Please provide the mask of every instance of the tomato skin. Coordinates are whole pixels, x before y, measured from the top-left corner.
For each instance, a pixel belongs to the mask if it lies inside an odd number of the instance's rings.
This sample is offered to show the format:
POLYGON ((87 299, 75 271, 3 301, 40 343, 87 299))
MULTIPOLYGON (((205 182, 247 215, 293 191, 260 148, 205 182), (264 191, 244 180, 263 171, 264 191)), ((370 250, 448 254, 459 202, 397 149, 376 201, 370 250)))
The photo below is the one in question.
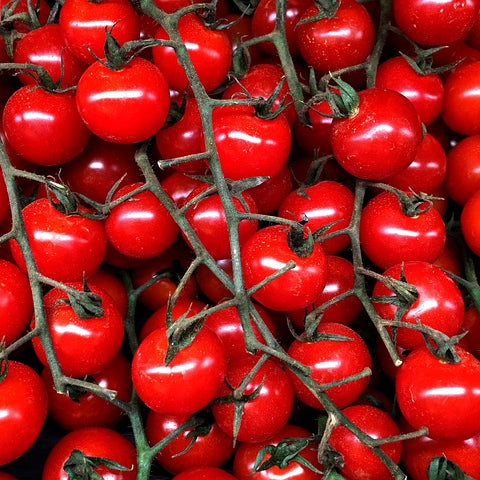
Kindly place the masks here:
POLYGON ((89 129, 96 135, 104 140, 115 143, 126 144, 139 143, 151 137, 161 128, 165 121, 170 107, 170 94, 167 83, 163 74, 157 67, 147 60, 141 57, 136 57, 128 62, 123 68, 117 71, 110 69, 98 61, 90 65, 80 78, 76 92, 76 99, 79 114, 89 129))
POLYGON ((236 480, 234 476, 219 468, 215 467, 206 466, 204 467, 194 467, 189 469, 174 476, 172 480, 236 480))
MULTIPOLYGON (((230 40, 225 31, 209 29, 203 22, 200 16, 190 13, 181 17, 178 23, 178 31, 186 47, 193 65, 201 83, 207 92, 211 92, 222 84, 226 78, 230 68, 232 52, 230 40)), ((156 46, 152 48, 153 62, 164 74, 170 88, 179 92, 186 90, 189 85, 184 69, 178 62, 175 50, 171 47, 163 46, 156 46)), ((155 35, 156 39, 169 39, 168 33, 160 26, 155 35)))
POLYGON ((392 90, 376 88, 372 88, 358 92, 360 103, 357 112, 350 117, 333 120, 331 138, 333 153, 339 164, 349 173, 359 178, 373 181, 381 180, 400 172, 412 162, 422 139, 422 130, 418 115, 415 108, 409 100, 401 94, 392 90))
MULTIPOLYGON (((426 472, 431 461, 434 457, 442 456, 455 463, 461 468, 464 473, 472 478, 478 478, 480 475, 480 434, 465 440, 445 440, 441 441, 432 439, 427 436, 421 436, 403 441, 402 464, 412 480, 428 480, 426 472)), ((403 430, 409 431, 414 430, 409 426, 403 430)))
POLYGON ((0 407, 2 414, 0 421, 0 465, 5 465, 13 461, 22 455, 31 447, 38 437, 43 427, 46 418, 48 402, 46 389, 38 374, 30 367, 20 362, 8 360, 8 374, 0 384, 0 407))
POLYGON ((433 206, 427 211, 410 217, 404 213, 400 202, 394 193, 386 191, 379 194, 367 203, 362 212, 361 217, 359 235, 362 249, 372 262, 384 270, 403 261, 411 261, 415 260, 428 262, 432 262, 442 253, 446 239, 446 229, 442 217, 433 206))
MULTIPOLYGON (((166 251, 175 241, 179 232, 179 228, 167 210, 153 192, 146 190, 135 195, 113 208, 105 222, 105 229, 108 241, 121 254, 134 258, 147 259, 155 257, 166 251)), ((121 188, 114 194, 113 199, 118 199, 134 190, 142 185, 141 183, 134 183, 121 188)))
MULTIPOLYGON (((213 303, 218 303, 221 301, 232 297, 233 293, 217 278, 209 268, 202 264, 196 270, 195 275, 198 285, 202 293, 213 303)), ((218 267, 224 271, 230 278, 233 278, 232 259, 228 258, 216 262, 218 267)))
POLYGON ((447 159, 447 169, 445 181, 445 185, 449 197, 459 205, 465 205, 470 197, 480 189, 480 135, 477 134, 466 137, 461 140, 448 152, 447 159))
POLYGON ((68 433, 59 440, 54 446, 47 457, 43 469, 42 480, 68 480, 68 474, 63 469, 63 465, 70 456, 73 450, 80 450, 87 456, 106 458, 114 461, 127 468, 127 471, 111 470, 102 466, 95 469, 95 472, 104 478, 110 480, 135 480, 137 471, 136 452, 135 448, 130 441, 114 430, 102 427, 86 427, 68 433))
POLYGON ((25 274, 13 263, 6 260, 0 259, 0 338, 4 341, 7 346, 12 343, 25 333, 30 321, 33 310, 33 303, 29 281, 25 274))
MULTIPOLYGON (((31 63, 41 65, 45 68, 53 81, 56 82, 60 81, 60 87, 65 88, 75 86, 86 67, 86 65, 74 56, 67 47, 62 35, 60 26, 57 24, 48 24, 29 32, 15 44, 14 55, 14 63, 31 63)), ((19 73, 18 78, 25 85, 37 83, 35 74, 31 75, 23 73, 19 73)), ((28 72, 32 74, 33 70, 28 72)))
MULTIPOLYGON (((292 412, 293 402, 293 392, 292 385, 288 376, 278 364, 269 358, 260 368, 250 381, 244 391, 244 395, 248 395, 260 387, 259 392, 254 399, 243 403, 241 424, 236 440, 247 443, 264 441, 281 430, 287 423, 292 412)), ((217 394, 217 399, 232 393, 226 382, 234 388, 238 387, 243 380, 257 363, 259 357, 252 356, 237 359, 229 362, 226 374, 226 381, 217 394)), ((233 438, 234 403, 212 403, 212 413, 217 423, 223 431, 233 438)))
MULTIPOLYGON (((328 234, 348 227, 352 216, 354 203, 354 195, 346 186, 338 182, 325 180, 308 187, 302 187, 290 193, 279 207, 278 216, 302 222, 305 216, 309 220, 304 224, 312 233, 331 223, 336 222, 324 234, 328 234)), ((320 244, 326 254, 336 254, 351 244, 348 235, 344 234, 322 241, 320 236, 320 244)))
MULTIPOLYGON (((348 326, 336 323, 319 324, 318 333, 340 335, 345 337, 349 340, 343 341, 324 339, 316 341, 302 341, 297 339, 293 341, 288 349, 288 354, 295 360, 312 369, 311 378, 319 384, 329 383, 351 375, 360 373, 364 368, 372 366, 372 360, 364 340, 353 330, 348 326)), ((361 395, 371 379, 367 376, 360 379, 335 387, 326 390, 325 392, 340 409, 353 403, 361 395)), ((319 401, 293 372, 286 370, 292 381, 296 397, 304 403, 315 409, 324 409, 319 401)))
MULTIPOLYGON (((59 363, 65 375, 79 378, 97 373, 104 369, 119 353, 124 337, 123 319, 114 301, 105 291, 93 285, 89 285, 90 290, 100 297, 104 316, 97 318, 81 319, 65 301, 68 297, 64 290, 54 288, 45 294, 43 300, 46 318, 54 349, 59 363)), ((32 341, 36 355, 44 366, 48 364, 40 339, 36 336, 32 341)), ((83 283, 70 283, 71 287, 83 292, 83 283)), ((35 323, 35 318, 32 322, 33 327, 35 323)))
POLYGON ((480 7, 478 0, 469 0, 459 3, 453 0, 443 1, 405 0, 393 0, 393 16, 399 28, 412 40, 424 46, 449 45, 465 36, 473 25, 480 7))
MULTIPOLYGON (((194 443, 188 450, 184 451, 191 443, 192 428, 186 430, 160 450, 155 458, 162 468, 173 474, 177 474, 190 468, 203 466, 220 467, 232 457, 235 450, 231 438, 221 430, 216 423, 212 422, 210 430, 204 435, 200 435, 195 439, 194 443)), ((146 422, 146 435, 150 445, 154 445, 173 432, 188 420, 189 415, 181 415, 161 414, 150 410, 146 422)))
POLYGON ((90 132, 84 124, 77 110, 73 92, 51 93, 36 86, 29 85, 20 88, 13 93, 6 102, 3 112, 3 125, 6 137, 13 150, 25 159, 37 165, 49 166, 60 165, 68 162, 81 153, 86 146, 90 138, 90 132))
POLYGON ((287 311, 306 307, 316 300, 323 290, 327 279, 326 259, 323 250, 318 244, 314 243, 312 253, 304 258, 298 256, 289 248, 287 236, 291 228, 279 225, 262 228, 248 239, 241 250, 245 287, 250 288, 285 266, 290 261, 294 261, 296 266, 289 270, 255 292, 252 297, 259 303, 272 310, 279 311, 287 311))
POLYGON ((460 219, 461 230, 465 241, 470 249, 478 256, 480 255, 480 223, 479 219, 480 203, 480 189, 470 197, 463 208, 460 219))
POLYGON ((181 414, 193 414, 208 405, 215 397, 223 382, 227 366, 227 361, 223 346, 217 336, 207 328, 201 329, 191 344, 179 352, 167 367, 164 363, 168 344, 166 332, 166 328, 159 328, 148 335, 140 344, 134 355, 132 363, 132 376, 134 387, 140 398, 150 409, 160 413, 181 414))
POLYGON ((69 49, 78 59, 87 64, 91 64, 97 61, 95 57, 104 58, 104 47, 106 39, 105 31, 108 29, 117 42, 121 45, 128 41, 139 39, 140 26, 137 14, 131 3, 125 0, 106 0, 92 5, 88 0, 67 0, 62 6, 60 13, 59 22, 65 41, 69 49))
MULTIPOLYGON (((431 263, 418 261, 409 261, 402 264, 396 264, 386 270, 383 275, 399 280, 402 272, 406 282, 414 286, 418 293, 418 297, 412 305, 401 317, 400 321, 415 324, 418 320, 424 325, 440 331, 449 336, 459 333, 463 321, 464 305, 461 293, 454 281, 442 270, 431 263)), ((408 328, 398 328, 396 334, 396 342, 398 346, 407 349, 413 349, 424 345, 424 339, 421 333, 408 328)), ((381 303, 374 303, 374 308, 381 317, 387 320, 393 320, 397 309, 393 304, 381 303)), ((375 285, 372 293, 373 297, 394 296, 393 292, 379 280, 375 285)))
MULTIPOLYGON (((233 473, 238 480, 317 480, 320 478, 318 474, 294 460, 290 461, 286 467, 282 468, 275 466, 259 472, 252 473, 257 455, 263 447, 270 445, 276 445, 286 438, 307 438, 311 437, 310 432, 304 428, 293 424, 287 424, 281 431, 264 441, 256 443, 242 443, 237 447, 233 463, 233 473)), ((307 448, 303 449, 300 455, 316 468, 321 471, 322 469, 317 460, 317 452, 318 444, 312 442, 307 448)), ((265 460, 270 457, 267 453, 265 460)))
POLYGON ((421 122, 428 126, 439 116, 441 112, 444 93, 444 87, 441 79, 438 74, 427 74, 423 75, 416 72, 403 57, 399 56, 388 59, 380 64, 378 68, 375 83, 376 87, 389 89, 397 91, 407 97, 415 107, 419 115, 421 122))
POLYGON ((443 106, 441 116, 446 125, 453 131, 462 135, 474 135, 480 133, 480 92, 478 87, 479 83, 478 79, 480 74, 480 61, 476 61, 468 64, 461 65, 454 70, 448 77, 445 84, 445 90, 443 106))
MULTIPOLYGON (((351 432, 343 426, 334 427, 329 443, 331 447, 343 456, 344 464, 339 470, 346 480, 389 480, 393 477, 385 464, 365 445, 351 432)), ((353 405, 342 410, 346 417, 365 433, 374 438, 384 438, 400 434, 400 429, 391 417, 381 409, 367 405, 353 405)), ((397 441, 381 445, 380 448, 397 464, 400 460, 402 449, 402 442, 397 441)))
POLYGON ((222 170, 225 177, 235 181, 246 177, 263 176, 271 177, 278 173, 288 160, 292 142, 292 135, 286 116, 280 115, 272 119, 264 119, 255 115, 253 109, 234 106, 216 107, 213 111, 213 125, 215 142, 222 170))
POLYGON ((480 405, 480 392, 479 386, 480 363, 473 355, 459 347, 454 348, 460 359, 460 363, 452 364, 435 357, 426 346, 422 346, 410 353, 400 367, 396 376, 395 389, 398 405, 404 417, 413 428, 418 429, 423 426, 428 427, 428 437, 437 440, 465 440, 480 433, 480 420, 478 416, 478 409, 480 405))
MULTIPOLYGON (((375 32, 373 22, 368 12, 363 5, 351 0, 342 0, 333 18, 324 18, 297 24, 295 31, 295 36, 301 55, 306 63, 318 71, 324 73, 337 70, 364 62, 373 49, 375 32)), ((317 15, 320 10, 315 6, 310 6, 303 13, 299 20, 301 22, 317 15)))
MULTIPOLYGON (((107 244, 103 222, 74 215, 65 215, 54 208, 47 198, 41 198, 29 204, 22 210, 27 236, 38 269, 43 275, 62 282, 81 281, 84 275, 88 277, 99 269, 104 258, 107 244)), ((10 246, 13 257, 22 270, 27 271, 19 245, 15 240, 10 240, 10 246)))
MULTIPOLYGON (((71 431, 86 427, 105 427, 112 428, 124 418, 124 412, 113 404, 91 393, 86 392, 76 400, 71 399, 68 395, 60 394, 55 391, 52 375, 48 367, 41 372, 41 377, 46 387, 48 395, 48 414, 64 430, 71 431)), ((93 375, 93 382, 102 387, 116 392, 116 399, 126 402, 130 400, 132 389, 132 384, 130 376, 130 362, 120 353, 101 371, 93 375)))

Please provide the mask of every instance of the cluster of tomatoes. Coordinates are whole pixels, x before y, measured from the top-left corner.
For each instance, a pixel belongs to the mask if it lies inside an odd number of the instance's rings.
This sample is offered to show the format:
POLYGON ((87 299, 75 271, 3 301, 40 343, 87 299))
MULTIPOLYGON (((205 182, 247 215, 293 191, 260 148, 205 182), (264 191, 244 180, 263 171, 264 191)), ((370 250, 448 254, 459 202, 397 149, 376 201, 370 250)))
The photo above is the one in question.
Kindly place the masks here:
POLYGON ((189 0, 66 0, 59 2, 2 0, 0 57, 2 114, 0 165, 0 427, 0 479, 26 478, 25 458, 41 443, 50 422, 61 432, 33 475, 44 480, 173 478, 180 480, 358 479, 480 479, 480 289, 475 273, 480 247, 480 0, 306 0, 196 3, 189 0))

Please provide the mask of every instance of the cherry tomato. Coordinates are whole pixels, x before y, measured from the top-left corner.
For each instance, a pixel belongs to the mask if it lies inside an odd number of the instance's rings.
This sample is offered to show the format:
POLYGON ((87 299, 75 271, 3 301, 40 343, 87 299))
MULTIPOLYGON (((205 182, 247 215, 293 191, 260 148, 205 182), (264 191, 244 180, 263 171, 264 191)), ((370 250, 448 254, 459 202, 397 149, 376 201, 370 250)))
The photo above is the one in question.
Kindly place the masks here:
MULTIPOLYGON (((294 340, 288 349, 288 354, 295 360, 311 369, 311 379, 320 385, 332 382, 359 373, 366 368, 371 368, 372 360, 368 349, 363 339, 356 332, 346 325, 334 323, 319 324, 318 334, 326 334, 326 338, 311 341, 298 339, 294 340), (346 338, 344 339, 328 338, 332 335, 346 338)), ((336 405, 340 408, 350 405, 363 393, 369 383, 370 377, 364 377, 324 391, 336 405)), ((320 402, 300 379, 290 370, 286 370, 292 381, 296 397, 313 408, 320 409, 324 408, 320 402)))
POLYGON ((441 115, 443 120, 448 127, 455 132, 464 135, 472 135, 480 133, 480 96, 479 83, 478 79, 480 74, 480 60, 475 62, 458 66, 448 77, 445 84, 445 90, 443 106, 441 115))
POLYGON ((66 0, 60 11, 59 24, 66 43, 69 49, 78 59, 87 64, 95 63, 96 58, 104 58, 104 47, 106 39, 106 30, 108 30, 118 43, 122 46, 125 42, 139 39, 139 21, 138 16, 132 4, 127 0, 109 0, 91 5, 88 0, 66 0))
MULTIPOLYGON (((233 294, 211 270, 203 264, 196 269, 195 274, 198 285, 203 294, 213 303, 217 303, 228 298, 231 298, 233 294)), ((217 261, 217 266, 227 274, 231 278, 233 278, 232 263, 231 258, 217 261)))
MULTIPOLYGON (((314 233, 321 228, 333 223, 324 234, 328 234, 347 228, 352 218, 354 202, 354 196, 350 189, 337 181, 324 180, 308 187, 302 187, 292 192, 285 198, 278 211, 278 216, 298 221, 302 221, 306 217, 305 227, 314 233)), ((344 234, 322 241, 322 237, 318 237, 325 254, 336 254, 351 244, 348 235, 344 234)))
POLYGON ((161 185, 164 190, 172 199, 176 206, 180 207, 184 204, 187 197, 191 194, 193 190, 200 186, 206 184, 202 180, 179 171, 175 171, 161 180, 161 185))
MULTIPOLYGON (((242 403, 242 413, 240 427, 235 440, 248 443, 264 441, 284 428, 288 421, 292 412, 293 402, 293 392, 292 385, 288 376, 278 364, 269 359, 264 362, 247 385, 243 392, 243 396, 246 396, 246 401, 242 403), (256 390, 253 400, 247 397, 256 390)), ((212 412, 216 421, 220 427, 224 431, 232 438, 234 437, 234 426, 235 406, 232 399, 225 402, 219 400, 223 397, 233 394, 231 388, 238 388, 240 384, 256 365, 259 357, 252 356, 240 358, 229 362, 225 382, 217 395, 217 399, 212 405, 212 412)))
POLYGON ((128 306, 128 297, 126 288, 123 282, 114 272, 102 267, 93 274, 89 279, 89 283, 97 286, 109 294, 114 301, 122 317, 125 318, 128 306))
POLYGON ((400 172, 413 161, 419 145, 422 139, 422 130, 418 115, 412 103, 400 93, 390 90, 375 88, 371 88, 359 92, 360 103, 358 109, 349 117, 341 119, 333 119, 331 138, 333 152, 340 165, 348 172, 356 177, 368 180, 381 180, 400 172))
MULTIPOLYGON (((446 239, 446 229, 442 217, 434 207, 420 213, 415 212, 411 214, 407 212, 408 206, 402 204, 394 193, 386 191, 381 193, 368 202, 362 211, 359 231, 362 250, 380 268, 385 269, 400 262, 417 260, 427 262, 433 262, 440 254, 444 247, 446 239)), ((428 208, 426 203, 422 203, 421 208, 428 208)))
POLYGON ((373 48, 375 34, 373 22, 367 10, 359 3, 353 0, 341 0, 335 13, 331 18, 327 16, 323 18, 306 21, 319 14, 320 10, 316 5, 311 6, 304 11, 295 29, 295 38, 302 57, 308 65, 320 72, 325 73, 334 71, 364 62, 370 54, 373 48))
POLYGON ((150 409, 160 413, 181 414, 192 414, 205 407, 214 399, 223 383, 227 366, 226 356, 221 342, 215 334, 207 328, 201 329, 190 344, 178 352, 170 363, 165 364, 168 342, 166 328, 159 328, 148 335, 140 344, 134 355, 132 363, 132 373, 133 385, 140 398, 150 409))
MULTIPOLYGON (((75 391, 71 396, 57 393, 55 390, 52 375, 48 367, 42 371, 41 377, 46 387, 48 395, 48 412, 50 417, 65 430, 71 431, 86 427, 105 427, 114 428, 124 417, 124 412, 112 403, 100 398, 93 393, 85 392, 77 396, 75 391)), ((116 392, 115 398, 124 402, 129 402, 132 390, 132 382, 130 376, 130 364, 124 356, 119 354, 101 371, 92 376, 92 382, 102 387, 116 392)))
MULTIPOLYGON (((261 449, 270 445, 277 446, 282 440, 290 438, 294 439, 311 438, 310 432, 304 428, 293 424, 287 424, 281 431, 268 439, 264 441, 256 443, 242 443, 237 447, 233 462, 233 473, 238 480, 313 480, 319 479, 319 475, 311 469, 299 462, 294 457, 285 467, 273 466, 264 470, 253 473, 256 460, 261 449)), ((322 471, 322 467, 318 464, 317 455, 318 443, 312 442, 298 454, 316 469, 322 471)), ((271 457, 267 452, 264 457, 265 462, 271 457)))
MULTIPOLYGON (((65 375, 75 377, 81 377, 95 374, 103 370, 118 354, 122 345, 124 335, 123 320, 113 300, 106 292, 95 286, 91 285, 90 290, 100 297, 103 313, 100 317, 82 318, 76 313, 71 305, 67 303, 68 297, 66 292, 58 288, 54 288, 45 294, 43 300, 46 318, 54 349, 59 363, 65 375)), ((39 338, 35 337, 32 341, 35 352, 44 366, 49 365, 39 338)), ((79 282, 70 286, 79 291, 83 291, 83 286, 79 282)), ((35 319, 31 324, 35 325, 35 319)))
POLYGON ((43 469, 42 480, 68 480, 68 474, 64 471, 63 466, 70 456, 73 450, 80 450, 85 456, 103 458, 117 463, 127 470, 117 470, 99 466, 94 471, 103 478, 110 480, 135 480, 137 470, 136 451, 132 443, 119 433, 113 430, 102 427, 87 427, 65 434, 54 446, 47 457, 43 469))
POLYGON ((0 259, 0 338, 8 346, 25 333, 30 322, 33 311, 33 304, 29 281, 25 274, 15 264, 8 261, 0 259))
MULTIPOLYGON (((231 251, 227 218, 220 195, 215 191, 210 194, 205 196, 208 186, 203 185, 196 188, 187 198, 185 204, 191 201, 195 201, 185 213, 185 219, 187 220, 207 252, 216 260, 220 260, 231 256, 231 251), (197 201, 193 200, 200 195, 202 196, 197 201)), ((235 209, 239 212, 257 213, 257 208, 253 199, 247 192, 243 192, 237 197, 232 197, 232 202, 235 209)), ((238 225, 238 237, 240 248, 257 230, 258 224, 258 220, 242 219, 238 225)), ((184 239, 188 242, 187 238, 184 234, 184 239)))
POLYGON ((419 115, 421 122, 428 126, 439 116, 441 111, 444 93, 444 88, 440 75, 433 73, 422 74, 415 71, 405 58, 398 56, 386 60, 380 64, 377 70, 375 85, 379 88, 384 88, 394 90, 406 96, 412 103, 415 107, 419 115))
POLYGON ((135 57, 119 70, 112 70, 98 61, 90 65, 80 78, 76 92, 76 98, 79 114, 90 130, 99 137, 112 143, 128 144, 141 142, 153 136, 162 126, 166 120, 170 105, 170 94, 167 83, 163 74, 157 67, 147 60, 141 57, 135 57))
MULTIPOLYGON (((197 428, 190 428, 185 430, 159 451, 155 458, 162 468, 173 474, 177 474, 191 468, 203 466, 220 467, 232 457, 235 450, 231 439, 212 419, 206 418, 197 428)), ((151 411, 148 414, 145 427, 147 438, 150 444, 154 445, 172 433, 180 427, 189 419, 189 415, 179 415, 163 414, 151 411)))
MULTIPOLYGON (((27 205, 22 211, 23 220, 25 225, 27 236, 37 268, 43 275, 59 281, 81 281, 84 275, 88 277, 98 270, 104 258, 107 244, 104 226, 102 222, 77 215, 65 215, 52 206, 47 198, 41 198, 27 205)), ((27 271, 19 245, 15 240, 10 240, 11 251, 16 263, 25 271, 27 271)), ((80 208, 79 213, 85 212, 85 209, 80 208)))
MULTIPOLYGON (((179 228, 167 210, 153 192, 146 190, 135 195, 113 208, 105 222, 105 230, 109 243, 121 254, 135 258, 145 259, 152 258, 166 251, 175 241, 179 232, 179 228)), ((121 188, 113 195, 113 200, 118 199, 140 187, 142 183, 134 183, 121 188)))
MULTIPOLYGON (((25 364, 15 361, 8 361, 8 371, 5 377, 0 381, 0 410, 2 414, 0 418, 0 465, 6 465, 26 453, 39 436, 44 424, 47 414, 47 394, 44 384, 36 372, 30 367, 25 364)), ((6 366, 2 363, 2 373, 5 373, 6 366)))
POLYGON ((480 191, 476 191, 467 201, 462 211, 460 221, 461 229, 464 239, 468 246, 477 256, 480 255, 480 224, 478 215, 480 206, 480 191))
MULTIPOLYGON (((360 441, 357 437, 344 426, 339 426, 334 428, 329 441, 331 447, 343 456, 343 464, 339 470, 342 476, 347 480, 363 479, 368 480, 390 480, 392 475, 386 466, 374 452, 360 441)), ((368 405, 355 405, 343 409, 344 415, 366 434, 376 439, 385 438, 400 434, 400 429, 391 417, 381 409, 368 405)), ((402 442, 398 441, 380 445, 380 449, 396 463, 400 461, 402 449, 402 442)))
POLYGON ((424 426, 428 428, 428 437, 440 441, 447 440, 463 441, 480 433, 480 419, 477 414, 480 403, 480 391, 479 386, 480 362, 472 355, 459 347, 454 348, 460 360, 459 363, 450 363, 433 355, 426 346, 422 346, 410 353, 400 367, 396 376, 395 389, 398 405, 407 422, 416 430, 424 426))
MULTIPOLYGON (((382 275, 398 280, 403 276, 407 283, 415 287, 418 295, 415 301, 401 317, 399 321, 415 324, 418 320, 424 325, 440 331, 449 336, 459 333, 463 321, 464 305, 461 293, 454 281, 441 269, 430 263, 418 261, 411 261, 394 265, 386 270, 382 275)), ((407 349, 413 349, 424 345, 424 339, 421 333, 409 328, 400 328, 396 330, 395 340, 398 346, 407 349)), ((374 307, 378 314, 385 320, 393 320, 398 308, 392 303, 385 303, 375 302, 374 307)), ((391 296, 393 301, 394 292, 387 287, 383 282, 379 281, 375 285, 372 293, 373 297, 382 297, 391 296)))
POLYGON ((294 267, 279 276, 269 283, 263 286, 253 294, 253 298, 267 308, 278 311, 287 311, 307 307, 316 300, 323 290, 327 280, 327 269, 325 255, 322 248, 314 241, 311 252, 296 254, 289 245, 289 237, 290 227, 277 225, 263 228, 259 230, 248 239, 241 250, 245 287, 250 288, 282 269, 291 261, 295 263, 294 267))
POLYGON ((3 125, 6 138, 13 149, 22 157, 35 164, 47 166, 65 164, 81 153, 86 146, 90 138, 90 132, 81 119, 76 106, 74 93, 68 91, 61 93, 47 91, 35 85, 28 85, 20 88, 13 93, 6 102, 3 112, 3 125))
POLYGON ((405 0, 394 0, 392 5, 394 19, 400 29, 412 40, 422 45, 428 46, 447 45, 451 44, 465 36, 473 25, 480 7, 478 0, 468 0, 459 2, 452 0, 443 1, 405 0))
MULTIPOLYGON (((190 12, 180 18, 178 24, 178 31, 186 47, 193 65, 200 81, 207 92, 211 92, 222 84, 226 78, 231 64, 232 50, 230 40, 226 31, 210 29, 205 25, 200 16, 190 12)), ((190 85, 183 68, 178 61, 175 50, 171 47, 163 46, 154 46, 152 52, 154 63, 164 74, 171 89, 182 92, 190 85)), ((169 36, 163 27, 159 27, 154 38, 168 40, 169 36)))

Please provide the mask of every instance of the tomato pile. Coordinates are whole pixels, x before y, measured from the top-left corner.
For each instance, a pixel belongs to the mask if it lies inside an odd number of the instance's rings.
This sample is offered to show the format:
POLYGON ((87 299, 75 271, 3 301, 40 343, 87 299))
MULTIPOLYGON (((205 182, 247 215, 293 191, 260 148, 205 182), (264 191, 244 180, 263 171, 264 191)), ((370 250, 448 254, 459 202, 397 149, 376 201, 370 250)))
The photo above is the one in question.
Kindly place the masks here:
POLYGON ((93 480, 171 479, 180 480, 299 480, 480 479, 480 286, 477 280, 480 244, 480 0, 254 0, 223 0, 201 3, 188 0, 1 0, 0 75, 1 120, 0 179, 0 471, 0 479, 93 480))

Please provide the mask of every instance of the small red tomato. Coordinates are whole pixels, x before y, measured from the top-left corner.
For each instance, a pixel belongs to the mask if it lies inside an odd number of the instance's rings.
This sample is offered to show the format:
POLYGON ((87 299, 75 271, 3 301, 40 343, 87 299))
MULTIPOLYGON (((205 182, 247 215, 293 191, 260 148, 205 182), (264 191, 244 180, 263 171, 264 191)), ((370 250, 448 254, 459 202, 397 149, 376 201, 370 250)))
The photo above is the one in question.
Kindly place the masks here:
MULTIPOLYGON (((368 349, 364 341, 359 334, 346 325, 334 323, 319 324, 318 334, 324 334, 328 337, 314 341, 295 339, 288 349, 288 354, 295 360, 311 369, 311 379, 320 385, 329 383, 361 372, 366 368, 371 368, 372 360, 368 349), (328 338, 332 335, 346 338, 328 338)), ((329 388, 325 392, 334 403, 340 408, 350 405, 364 392, 370 380, 369 375, 336 387, 329 388)), ((292 381, 296 397, 313 408, 320 409, 324 408, 321 403, 300 379, 290 370, 286 370, 292 381)))
POLYGON ((480 418, 477 411, 480 406, 480 362, 472 355, 459 347, 454 348, 459 358, 459 363, 450 363, 434 356, 425 345, 415 350, 408 355, 400 367, 396 376, 395 386, 396 398, 400 409, 407 422, 415 429, 427 427, 429 437, 438 441, 451 440, 461 441, 480 434, 480 418))
POLYGON ((480 256, 480 214, 479 216, 480 208, 480 189, 470 197, 463 208, 460 219, 461 230, 465 241, 470 249, 478 256, 480 256))
POLYGON ((241 249, 242 262, 245 286, 250 289, 271 275, 276 274, 290 262, 293 262, 293 267, 253 293, 253 298, 267 308, 278 311, 286 311, 303 308, 312 304, 322 292, 327 280, 327 268, 325 254, 320 246, 314 241, 311 246, 311 251, 302 246, 295 252, 291 237, 292 228, 280 225, 264 227, 250 237, 241 249))

